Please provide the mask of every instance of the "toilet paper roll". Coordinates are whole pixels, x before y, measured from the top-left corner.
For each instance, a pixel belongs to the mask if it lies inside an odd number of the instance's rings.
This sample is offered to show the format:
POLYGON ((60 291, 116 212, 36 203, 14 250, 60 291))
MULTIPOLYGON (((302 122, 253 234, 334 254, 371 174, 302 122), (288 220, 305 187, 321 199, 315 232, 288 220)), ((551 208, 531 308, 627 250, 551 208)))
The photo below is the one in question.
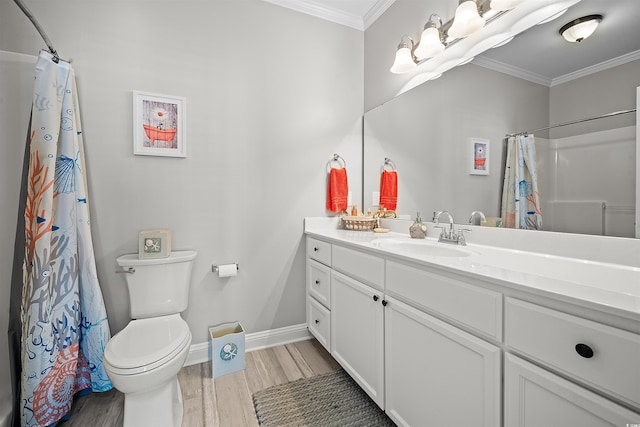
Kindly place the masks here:
POLYGON ((219 265, 218 268, 218 276, 221 277, 228 277, 237 276, 238 270, 237 263, 232 263, 234 264, 229 264, 219 265))

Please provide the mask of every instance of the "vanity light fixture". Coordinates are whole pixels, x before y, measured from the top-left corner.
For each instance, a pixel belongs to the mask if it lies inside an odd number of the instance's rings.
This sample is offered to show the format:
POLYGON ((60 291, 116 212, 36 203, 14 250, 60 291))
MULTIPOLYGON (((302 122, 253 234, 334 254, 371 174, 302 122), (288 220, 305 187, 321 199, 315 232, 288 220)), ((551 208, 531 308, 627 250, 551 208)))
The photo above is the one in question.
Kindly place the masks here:
POLYGON ((452 24, 448 31, 448 35, 453 39, 466 37, 479 30, 485 26, 485 18, 479 15, 478 6, 475 0, 459 0, 459 4, 456 10, 454 19, 452 24))
POLYGON ((436 14, 432 14, 425 25, 418 45, 414 53, 417 59, 420 60, 430 58, 445 50, 442 29, 443 24, 440 16, 436 14))
POLYGON ((578 18, 564 25, 558 32, 569 42, 580 42, 592 35, 604 17, 601 15, 597 14, 595 15, 590 15, 578 18))
POLYGON ((411 37, 404 35, 402 38, 397 50, 394 63, 390 69, 391 72, 397 74, 401 74, 410 72, 416 69, 417 65, 413 57, 413 49, 414 43, 411 37))
POLYGON ((490 3, 491 10, 498 11, 505 11, 510 10, 514 8, 520 3, 523 1, 521 0, 491 0, 491 5, 490 3))

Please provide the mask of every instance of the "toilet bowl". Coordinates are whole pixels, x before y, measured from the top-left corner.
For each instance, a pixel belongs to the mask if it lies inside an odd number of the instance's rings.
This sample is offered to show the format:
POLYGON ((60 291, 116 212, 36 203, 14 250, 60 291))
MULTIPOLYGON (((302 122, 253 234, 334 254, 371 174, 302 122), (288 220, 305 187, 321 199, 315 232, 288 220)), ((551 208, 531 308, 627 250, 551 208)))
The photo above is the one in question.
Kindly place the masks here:
POLYGON ((163 427, 180 427, 183 413, 182 397, 177 375, 186 360, 192 340, 192 335, 187 324, 180 315, 187 305, 192 260, 197 255, 194 251, 176 252, 165 260, 138 260, 136 255, 126 255, 117 259, 119 266, 131 269, 127 279, 131 305, 131 316, 133 320, 107 343, 103 358, 105 370, 115 388, 125 394, 124 427, 154 426, 163 427))
POLYGON ((124 393, 127 401, 125 407, 124 426, 141 426, 145 425, 162 426, 179 426, 182 418, 182 398, 177 376, 185 361, 188 354, 192 338, 187 323, 177 314, 154 318, 133 320, 120 332, 113 337, 105 350, 104 367, 115 388, 124 393))

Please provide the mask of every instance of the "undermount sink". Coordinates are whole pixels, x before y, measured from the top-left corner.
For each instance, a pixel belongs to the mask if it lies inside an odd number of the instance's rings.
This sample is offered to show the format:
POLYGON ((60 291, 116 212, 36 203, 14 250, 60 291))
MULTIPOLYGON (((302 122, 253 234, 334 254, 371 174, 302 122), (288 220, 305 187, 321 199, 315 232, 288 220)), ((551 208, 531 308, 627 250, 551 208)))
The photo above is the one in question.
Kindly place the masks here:
POLYGON ((442 244, 434 243, 426 241, 418 241, 380 240, 374 244, 381 249, 388 250, 394 252, 400 253, 404 255, 420 257, 424 256, 431 257, 467 257, 471 253, 457 247, 449 247, 442 244))

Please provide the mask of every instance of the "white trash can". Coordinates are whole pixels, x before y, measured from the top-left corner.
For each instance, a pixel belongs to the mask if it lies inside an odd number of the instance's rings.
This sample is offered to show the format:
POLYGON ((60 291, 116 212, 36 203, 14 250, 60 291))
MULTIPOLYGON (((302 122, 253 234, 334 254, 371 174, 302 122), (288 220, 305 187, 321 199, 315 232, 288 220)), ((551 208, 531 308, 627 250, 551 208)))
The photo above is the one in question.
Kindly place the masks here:
POLYGON ((209 327, 209 332, 211 344, 210 349, 210 357, 212 364, 212 378, 245 369, 245 333, 242 325, 238 322, 230 322, 209 327))

